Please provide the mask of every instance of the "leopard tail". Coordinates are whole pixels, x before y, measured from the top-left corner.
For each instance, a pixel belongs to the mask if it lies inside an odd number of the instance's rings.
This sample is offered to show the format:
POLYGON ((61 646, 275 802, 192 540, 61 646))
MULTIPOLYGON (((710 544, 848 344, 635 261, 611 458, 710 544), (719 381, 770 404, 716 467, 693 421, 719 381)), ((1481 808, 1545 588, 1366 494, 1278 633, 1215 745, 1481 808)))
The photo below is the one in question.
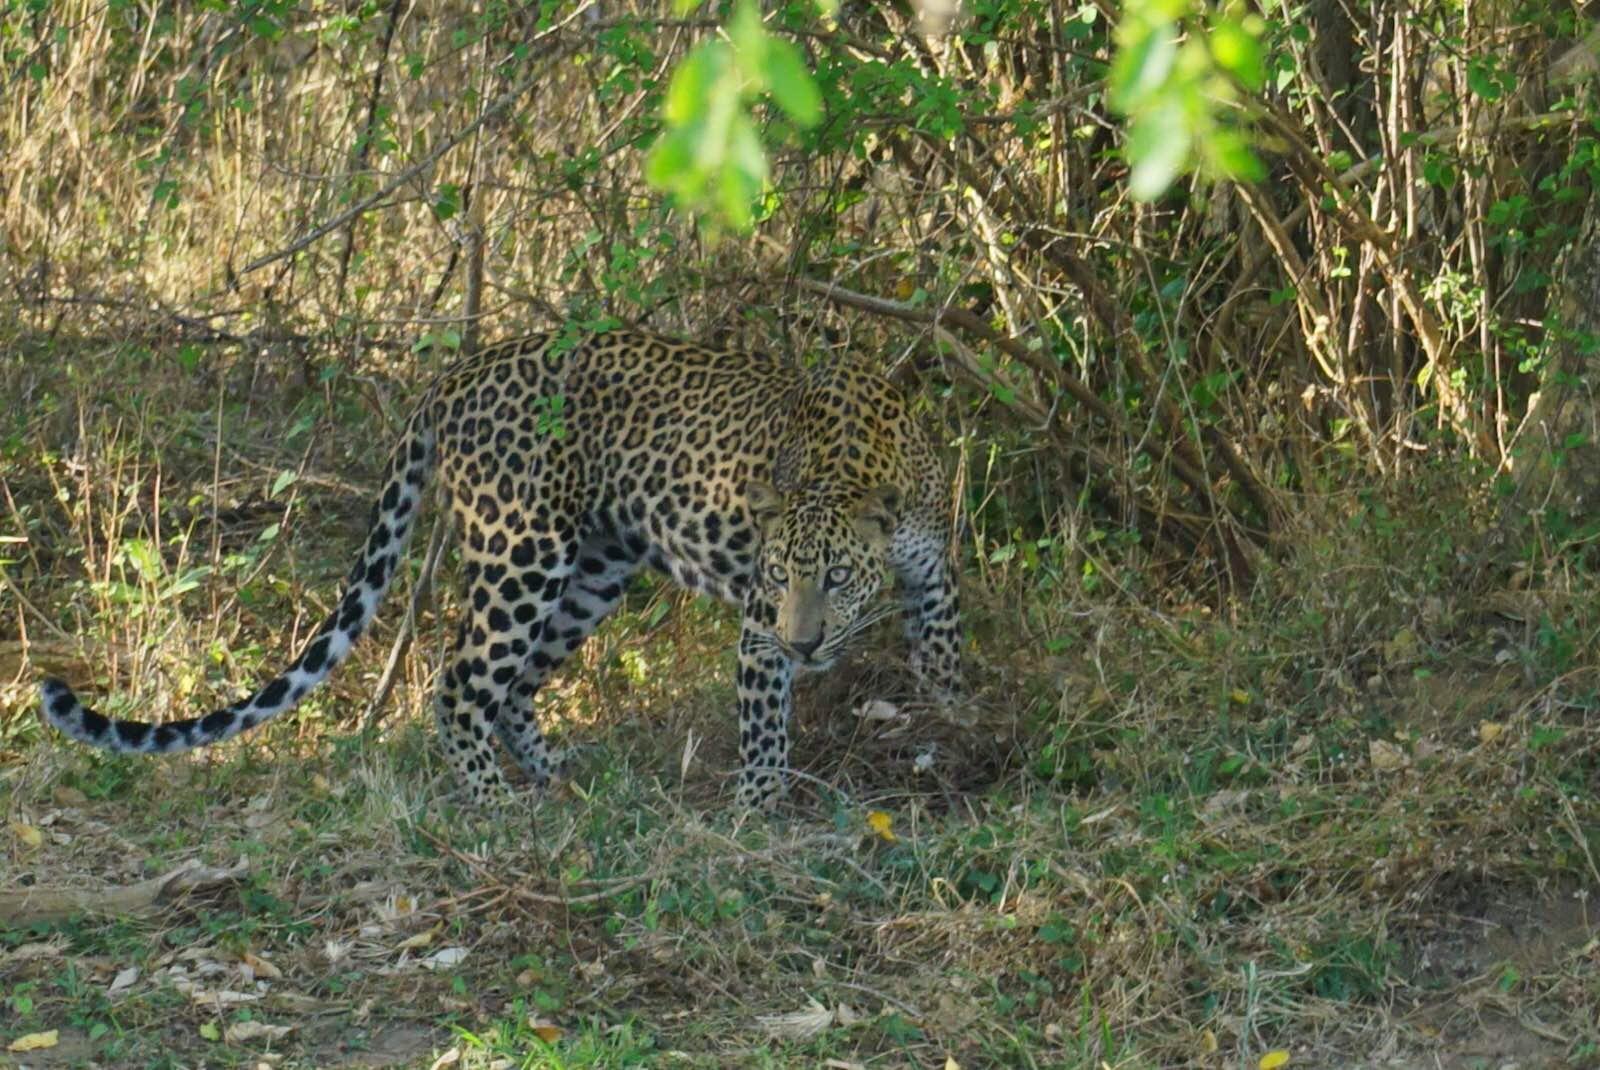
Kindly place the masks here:
POLYGON ((346 659, 356 642, 369 626, 398 569, 421 510, 423 493, 436 459, 436 437, 430 405, 425 403, 411 417, 405 434, 390 456, 382 493, 375 503, 364 546, 345 582, 338 604, 286 670, 246 698, 201 717, 159 723, 112 719, 85 706, 65 681, 49 678, 39 685, 43 715, 53 726, 74 739, 107 750, 129 753, 177 753, 225 741, 294 707, 346 659))

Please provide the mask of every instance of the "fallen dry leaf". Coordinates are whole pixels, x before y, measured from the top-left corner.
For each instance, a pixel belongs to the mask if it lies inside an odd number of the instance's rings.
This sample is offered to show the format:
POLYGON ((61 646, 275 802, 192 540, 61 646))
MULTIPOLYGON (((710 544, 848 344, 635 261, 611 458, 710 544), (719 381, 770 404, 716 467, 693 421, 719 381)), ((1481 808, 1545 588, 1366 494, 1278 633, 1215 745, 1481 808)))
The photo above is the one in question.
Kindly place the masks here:
POLYGON ((443 948, 426 958, 419 960, 421 965, 432 970, 441 970, 451 968, 457 965, 467 957, 469 951, 464 947, 455 946, 443 948))
POLYGON ((11 1042, 8 1046, 8 1050, 12 1052, 25 1052, 52 1048, 58 1045, 59 1038, 57 1029, 22 1035, 11 1042))
POLYGON ((293 1027, 286 1025, 275 1025, 255 1020, 232 1022, 226 1026, 223 1035, 225 1041, 230 1044, 259 1039, 274 1040, 279 1039, 291 1032, 293 1027))
POLYGON ((396 945, 396 950, 416 949, 428 946, 433 940, 437 932, 436 928, 417 933, 396 945))
POLYGON ((1399 746, 1384 740, 1373 739, 1369 744, 1369 761, 1374 769, 1381 772, 1392 772, 1405 768, 1409 763, 1409 756, 1399 746))
POLYGON ((11 821, 10 826, 12 833, 17 840, 27 847, 36 848, 43 844, 43 833, 39 828, 21 821, 11 821))
POLYGON ((892 703, 882 700, 871 700, 856 708, 855 715, 860 718, 870 721, 894 721, 899 715, 899 708, 892 703))
POLYGON ((273 980, 281 979, 282 975, 281 971, 269 961, 249 952, 245 952, 241 957, 241 962, 254 978, 273 980))
POLYGON ((1275 1070, 1287 1064, 1290 1060, 1289 1051, 1279 1049, 1265 1053, 1258 1062, 1259 1070, 1275 1070))
POLYGON ((805 1040, 820 1034, 834 1023, 835 1013, 812 998, 803 1009, 785 1014, 758 1016, 757 1021, 765 1032, 776 1039, 805 1040))
POLYGON ((109 985, 106 992, 107 997, 114 997, 133 985, 140 976, 140 969, 136 966, 130 966, 118 972, 109 985))
POLYGON ((172 978, 172 986, 196 1004, 201 1006, 224 1007, 256 1002, 262 997, 258 994, 224 989, 208 989, 185 978, 172 978))

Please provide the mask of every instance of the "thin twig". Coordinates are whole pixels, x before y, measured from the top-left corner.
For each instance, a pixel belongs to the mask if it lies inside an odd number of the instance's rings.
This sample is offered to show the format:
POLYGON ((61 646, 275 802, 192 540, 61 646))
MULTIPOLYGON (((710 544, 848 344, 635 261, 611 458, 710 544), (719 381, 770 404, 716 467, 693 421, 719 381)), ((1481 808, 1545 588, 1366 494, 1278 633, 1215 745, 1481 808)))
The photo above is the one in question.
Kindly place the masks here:
POLYGON ((415 830, 438 850, 464 865, 497 891, 502 891, 518 899, 542 905, 556 905, 561 906, 602 901, 617 896, 656 879, 657 874, 649 872, 630 877, 604 881, 580 881, 579 886, 591 887, 597 890, 575 895, 542 893, 533 891, 498 874, 483 860, 461 851, 421 826, 417 826, 415 830))

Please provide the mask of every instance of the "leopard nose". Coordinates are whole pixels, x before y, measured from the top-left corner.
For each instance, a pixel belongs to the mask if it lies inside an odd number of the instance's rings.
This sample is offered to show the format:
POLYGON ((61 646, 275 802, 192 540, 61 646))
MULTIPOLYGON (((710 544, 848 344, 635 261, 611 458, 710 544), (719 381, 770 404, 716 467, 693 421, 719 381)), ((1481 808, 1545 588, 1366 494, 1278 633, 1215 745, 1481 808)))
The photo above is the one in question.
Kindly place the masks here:
POLYGON ((808 658, 817 650, 821 642, 821 636, 819 633, 816 637, 806 640, 793 640, 790 645, 794 651, 803 657, 808 658))

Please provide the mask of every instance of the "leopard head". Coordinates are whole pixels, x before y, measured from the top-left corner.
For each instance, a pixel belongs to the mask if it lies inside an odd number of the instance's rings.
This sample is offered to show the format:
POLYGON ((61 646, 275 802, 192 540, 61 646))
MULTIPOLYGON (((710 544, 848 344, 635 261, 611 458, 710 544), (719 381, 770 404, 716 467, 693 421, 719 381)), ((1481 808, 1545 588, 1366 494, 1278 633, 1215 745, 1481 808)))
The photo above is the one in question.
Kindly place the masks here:
POLYGON ((754 580, 757 590, 776 611, 773 619, 757 622, 770 628, 770 636, 801 668, 821 669, 835 661, 849 640, 879 617, 870 608, 888 573, 887 555, 898 522, 901 494, 888 484, 866 491, 852 490, 804 489, 785 496, 767 482, 751 481, 744 490, 748 506, 763 535, 754 580))

